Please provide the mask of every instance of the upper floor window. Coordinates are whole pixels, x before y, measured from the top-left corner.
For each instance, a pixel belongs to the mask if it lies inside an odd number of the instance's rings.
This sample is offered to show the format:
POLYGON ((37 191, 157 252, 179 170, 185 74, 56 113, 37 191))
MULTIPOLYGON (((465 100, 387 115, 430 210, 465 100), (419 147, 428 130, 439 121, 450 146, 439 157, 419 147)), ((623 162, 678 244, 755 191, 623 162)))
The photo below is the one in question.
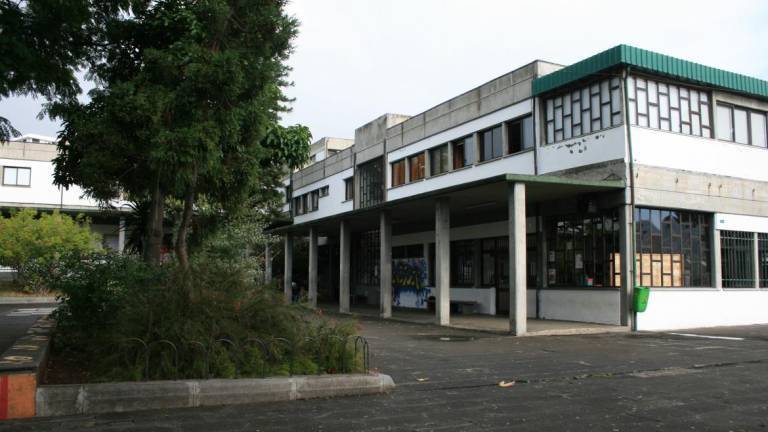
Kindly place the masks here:
POLYGON ((31 168, 19 167, 14 167, 5 166, 3 169, 3 185, 10 186, 30 186, 31 174, 31 168))
POLYGON ((628 89, 628 105, 631 124, 639 126, 670 131, 689 135, 711 137, 710 106, 708 93, 684 86, 664 83, 638 77, 629 77, 627 81, 628 89))
POLYGON ((369 162, 359 165, 358 169, 359 189, 359 206, 362 208, 368 207, 383 202, 385 184, 384 179, 384 162, 382 157, 369 162))
POLYGON ((757 111, 727 104, 718 103, 716 111, 717 138, 742 144, 746 144, 763 147, 768 147, 766 128, 767 117, 765 112, 757 111))
POLYGON ((474 163, 474 141, 472 135, 456 140, 451 143, 453 152, 453 169, 459 169, 474 163))
POLYGON ((398 161, 391 164, 392 178, 392 186, 398 186, 406 183, 406 163, 405 159, 403 159, 398 161))
POLYGON ((508 153, 512 154, 520 151, 533 148, 534 144, 533 117, 532 116, 528 116, 521 119, 513 121, 508 123, 508 153))
POLYGON ((320 192, 319 190, 315 190, 310 193, 310 206, 309 211, 314 211, 318 210, 319 206, 319 202, 320 192))
POLYGON ((344 179, 345 193, 345 200, 350 200, 354 199, 354 180, 353 176, 348 178, 344 179))
POLYGON ((429 150, 430 164, 430 176, 441 174, 447 172, 449 169, 449 164, 448 145, 442 145, 429 150))
POLYGON ((319 196, 321 197, 325 197, 329 195, 329 186, 325 186, 319 189, 319 196))
POLYGON ((480 132, 480 161, 486 161, 503 156, 502 131, 501 126, 497 126, 490 129, 480 132))
POLYGON ((408 158, 409 159, 410 177, 409 181, 414 181, 422 179, 425 177, 425 157, 424 153, 420 153, 415 155, 408 158))
POLYGON ((603 80, 573 91, 554 97, 545 100, 546 122, 546 142, 549 144, 585 135, 622 124, 620 81, 617 77, 603 80))

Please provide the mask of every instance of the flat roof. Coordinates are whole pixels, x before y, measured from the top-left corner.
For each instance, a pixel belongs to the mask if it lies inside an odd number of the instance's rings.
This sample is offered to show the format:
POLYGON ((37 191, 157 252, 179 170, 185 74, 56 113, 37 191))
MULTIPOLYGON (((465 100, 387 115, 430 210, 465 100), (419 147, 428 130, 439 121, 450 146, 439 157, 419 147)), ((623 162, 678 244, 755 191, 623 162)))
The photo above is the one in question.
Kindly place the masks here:
POLYGON ((739 93, 768 99, 768 81, 704 65, 674 57, 622 44, 614 47, 547 75, 534 79, 533 84, 533 95, 539 95, 554 90, 597 73, 620 66, 629 66, 633 69, 671 77, 680 80, 727 90, 739 93))

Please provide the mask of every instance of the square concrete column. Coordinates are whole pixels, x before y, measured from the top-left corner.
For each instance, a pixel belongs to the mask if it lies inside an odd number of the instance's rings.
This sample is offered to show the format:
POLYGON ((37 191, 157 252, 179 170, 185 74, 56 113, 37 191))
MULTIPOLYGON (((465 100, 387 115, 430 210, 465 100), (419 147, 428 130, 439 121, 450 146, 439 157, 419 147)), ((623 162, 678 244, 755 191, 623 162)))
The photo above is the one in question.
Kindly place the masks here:
POLYGON ((712 287, 722 289, 722 274, 721 245, 720 230, 716 230, 714 219, 712 224, 710 233, 712 240, 712 248, 710 252, 711 254, 712 269, 711 273, 712 277, 712 287))
POLYGON ((380 215, 380 264, 379 268, 380 288, 380 316, 383 318, 391 318, 392 314, 392 253, 391 249, 392 231, 391 217, 388 212, 382 211, 380 215))
POLYGON ((292 276, 293 268, 293 238, 291 234, 285 234, 284 237, 284 300, 286 304, 292 304, 292 288, 293 280, 292 276))
POLYGON ((634 289, 635 281, 634 252, 633 254, 634 242, 634 217, 631 205, 624 205, 619 209, 620 237, 620 267, 621 277, 620 300, 620 325, 633 328, 634 315, 632 309, 632 298, 634 289))
POLYGON ((317 308, 318 277, 318 236, 316 228, 312 227, 309 232, 308 272, 308 301, 311 308, 317 308))
POLYGON ((126 230, 126 224, 125 217, 120 217, 119 220, 118 243, 118 252, 122 254, 125 250, 126 230))
POLYGON ((265 242, 265 250, 264 257, 265 263, 264 278, 265 284, 270 284, 272 281, 272 259, 271 246, 269 242, 265 242))
POLYGON ((342 220, 340 224, 340 250, 339 259, 340 263, 339 294, 339 310, 342 314, 350 312, 350 297, 351 253, 351 232, 349 222, 342 220))
POLYGON ((450 324, 450 202, 447 197, 437 198, 435 209, 435 253, 436 313, 436 324, 446 326, 450 324))
POLYGON ((508 183, 508 214, 509 252, 509 288, 510 292, 509 299, 510 329, 511 333, 517 336, 524 335, 527 330, 527 276, 526 249, 526 222, 525 183, 508 183))

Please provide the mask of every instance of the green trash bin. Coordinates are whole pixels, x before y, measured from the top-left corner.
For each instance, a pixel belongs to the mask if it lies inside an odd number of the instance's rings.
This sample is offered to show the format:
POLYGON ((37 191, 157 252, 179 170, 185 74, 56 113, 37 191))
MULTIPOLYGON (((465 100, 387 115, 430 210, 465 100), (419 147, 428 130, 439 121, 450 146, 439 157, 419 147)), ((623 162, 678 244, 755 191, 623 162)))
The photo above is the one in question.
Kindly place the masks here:
POLYGON ((635 312, 644 312, 646 309, 648 304, 650 289, 646 287, 635 287, 633 297, 633 308, 635 312))

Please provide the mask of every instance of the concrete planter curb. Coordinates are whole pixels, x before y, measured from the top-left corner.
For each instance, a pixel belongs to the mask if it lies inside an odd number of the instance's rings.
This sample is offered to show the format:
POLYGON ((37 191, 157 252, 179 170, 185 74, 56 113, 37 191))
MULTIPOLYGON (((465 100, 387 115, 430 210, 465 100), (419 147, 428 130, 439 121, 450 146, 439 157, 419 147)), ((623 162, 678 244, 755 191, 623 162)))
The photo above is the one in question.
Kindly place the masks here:
POLYGON ((51 303, 58 303, 57 297, 47 296, 33 297, 17 296, 0 296, 0 304, 28 304, 51 303))
POLYGON ((110 383, 38 386, 36 396, 36 416, 58 416, 78 414, 90 414, 190 407, 245 404, 316 398, 379 394, 391 391, 395 386, 391 377, 383 374, 339 374, 337 375, 302 376, 256 379, 222 379, 110 383))

